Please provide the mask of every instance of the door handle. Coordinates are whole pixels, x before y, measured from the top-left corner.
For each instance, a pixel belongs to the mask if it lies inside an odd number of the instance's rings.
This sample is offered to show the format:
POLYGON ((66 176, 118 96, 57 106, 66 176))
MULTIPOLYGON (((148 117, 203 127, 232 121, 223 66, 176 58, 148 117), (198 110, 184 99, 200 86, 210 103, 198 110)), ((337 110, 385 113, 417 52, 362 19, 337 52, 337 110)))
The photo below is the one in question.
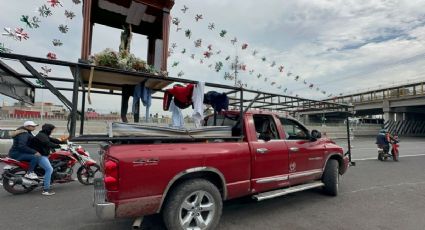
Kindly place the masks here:
POLYGON ((295 147, 291 147, 288 149, 292 152, 298 152, 299 150, 299 148, 295 147))
POLYGON ((256 152, 260 154, 264 154, 268 152, 269 150, 266 148, 260 148, 256 149, 256 152))

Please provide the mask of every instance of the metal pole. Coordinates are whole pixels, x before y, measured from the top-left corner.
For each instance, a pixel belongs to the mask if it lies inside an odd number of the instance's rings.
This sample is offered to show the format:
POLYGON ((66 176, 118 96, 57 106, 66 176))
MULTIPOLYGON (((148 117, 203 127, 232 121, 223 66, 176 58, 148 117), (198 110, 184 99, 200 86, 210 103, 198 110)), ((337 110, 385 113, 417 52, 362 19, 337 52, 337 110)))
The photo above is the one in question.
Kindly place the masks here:
POLYGON ((44 111, 44 91, 45 90, 41 89, 41 120, 43 123, 44 111))
MULTIPOLYGON (((241 133, 243 137, 244 135, 244 119, 243 102, 243 89, 244 88, 240 87, 240 112, 241 128, 241 133)), ((259 93, 258 95, 260 95, 259 93)))
POLYGON ((76 129, 76 124, 78 108, 78 98, 79 78, 79 66, 77 65, 75 70, 73 88, 73 92, 71 106, 71 112, 70 117, 71 115, 71 120, 69 134, 70 138, 71 138, 75 137, 76 129))
POLYGON ((347 151, 349 158, 349 162, 351 162, 351 150, 350 133, 349 116, 348 108, 346 108, 346 115, 347 113, 346 120, 347 136, 348 149, 347 151))
MULTIPOLYGON (((85 114, 85 100, 86 94, 85 90, 83 90, 82 95, 82 103, 81 114, 80 118, 81 116, 80 125, 80 135, 83 135, 84 131, 85 114)), ((83 86, 84 88, 84 85, 83 86)))

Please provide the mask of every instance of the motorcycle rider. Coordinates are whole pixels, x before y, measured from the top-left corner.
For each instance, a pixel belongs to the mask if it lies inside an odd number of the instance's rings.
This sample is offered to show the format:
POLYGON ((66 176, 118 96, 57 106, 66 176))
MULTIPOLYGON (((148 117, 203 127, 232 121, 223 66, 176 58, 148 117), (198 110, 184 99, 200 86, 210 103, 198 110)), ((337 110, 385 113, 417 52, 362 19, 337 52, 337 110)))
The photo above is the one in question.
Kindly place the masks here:
POLYGON ((40 167, 42 167, 45 171, 44 179, 44 183, 42 195, 47 195, 47 196, 56 194, 50 188, 51 177, 53 170, 48 157, 53 149, 60 148, 60 144, 65 144, 66 141, 50 137, 50 136, 56 127, 52 124, 45 123, 42 127, 41 131, 33 138, 30 145, 35 149, 40 152, 41 156, 39 163, 40 167))
POLYGON ((41 156, 39 152, 33 148, 29 147, 30 142, 34 137, 32 133, 38 125, 32 121, 25 121, 22 127, 20 127, 11 135, 13 139, 13 144, 9 152, 9 157, 16 160, 21 161, 30 161, 30 166, 27 172, 24 177, 31 179, 36 179, 38 178, 34 171, 35 168, 38 163, 41 156))
POLYGON ((382 148, 385 154, 388 154, 389 152, 390 147, 390 143, 393 139, 389 133, 386 129, 381 129, 378 134, 376 138, 376 143, 378 146, 378 147, 382 148))

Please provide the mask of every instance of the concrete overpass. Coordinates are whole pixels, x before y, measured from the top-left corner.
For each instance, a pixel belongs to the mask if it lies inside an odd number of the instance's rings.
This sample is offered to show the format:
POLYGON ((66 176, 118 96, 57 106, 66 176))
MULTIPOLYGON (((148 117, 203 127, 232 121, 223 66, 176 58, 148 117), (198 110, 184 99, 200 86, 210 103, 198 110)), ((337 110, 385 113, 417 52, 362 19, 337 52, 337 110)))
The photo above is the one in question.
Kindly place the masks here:
MULTIPOLYGON (((415 136, 420 135, 425 135, 425 81, 421 81, 419 82, 406 84, 354 94, 341 96, 326 100, 327 101, 349 104, 354 106, 353 112, 355 116, 378 115, 383 115, 383 118, 385 125, 391 132, 403 135, 411 135, 415 136)), ((332 117, 332 114, 328 114, 324 115, 332 117)))

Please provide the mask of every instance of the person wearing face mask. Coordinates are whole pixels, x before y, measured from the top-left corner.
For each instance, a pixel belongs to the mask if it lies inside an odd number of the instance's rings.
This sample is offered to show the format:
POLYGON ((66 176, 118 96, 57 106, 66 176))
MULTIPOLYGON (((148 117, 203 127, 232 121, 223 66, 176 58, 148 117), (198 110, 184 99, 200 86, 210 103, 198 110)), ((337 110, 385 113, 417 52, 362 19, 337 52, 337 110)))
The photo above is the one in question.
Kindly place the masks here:
POLYGON ((33 148, 29 146, 31 142, 34 137, 32 133, 36 128, 39 125, 32 121, 25 121, 22 127, 20 127, 11 135, 13 139, 13 144, 9 152, 9 157, 16 160, 21 161, 27 161, 31 163, 28 170, 24 177, 31 179, 36 179, 38 178, 34 171, 35 167, 39 162, 41 155, 38 151, 33 148))
POLYGON ((40 152, 41 156, 39 162, 40 167, 42 167, 45 171, 44 179, 44 183, 42 195, 52 195, 56 194, 50 188, 51 177, 53 170, 48 157, 54 148, 60 148, 60 144, 66 143, 66 141, 50 137, 56 127, 52 124, 45 123, 42 127, 41 131, 33 138, 31 145, 33 148, 40 152))

